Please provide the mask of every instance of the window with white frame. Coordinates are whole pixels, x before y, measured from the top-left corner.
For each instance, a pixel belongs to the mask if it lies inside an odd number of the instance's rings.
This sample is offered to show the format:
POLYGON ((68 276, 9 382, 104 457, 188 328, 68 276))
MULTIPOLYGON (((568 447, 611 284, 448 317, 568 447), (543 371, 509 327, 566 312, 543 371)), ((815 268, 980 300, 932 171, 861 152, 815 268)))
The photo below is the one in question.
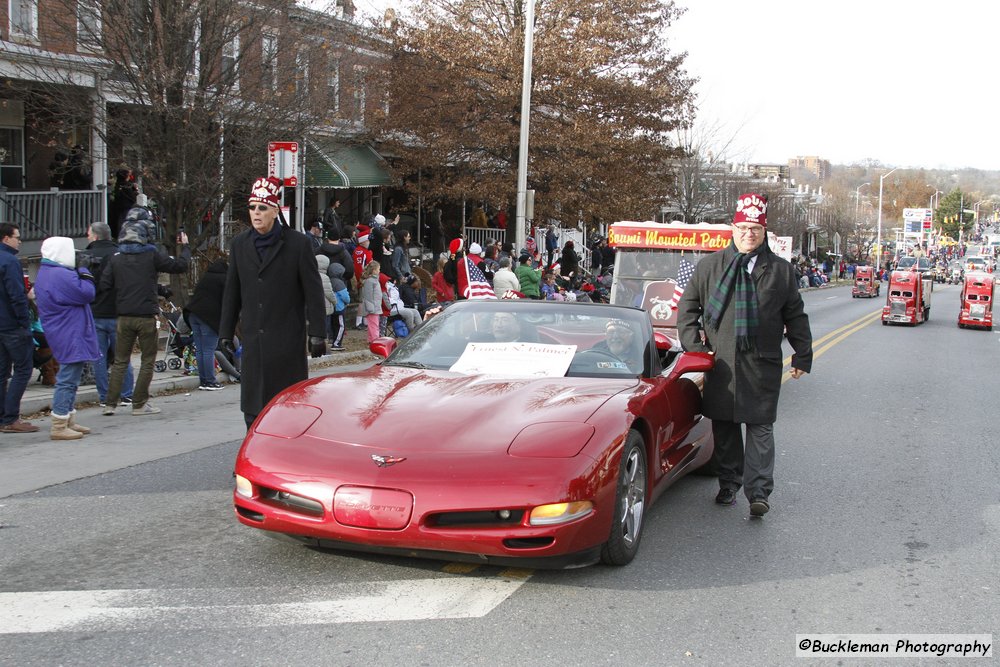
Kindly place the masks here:
POLYGON ((78 0, 77 7, 77 46, 89 50, 99 49, 101 45, 102 31, 102 10, 99 0, 78 0))
POLYGON ((354 107, 354 121, 359 124, 363 124, 365 120, 366 94, 366 86, 365 79, 366 71, 364 67, 356 66, 354 70, 354 85, 353 89, 354 107))
POLYGON ((336 113, 340 112, 340 59, 334 56, 330 56, 329 65, 329 71, 327 83, 330 108, 331 112, 336 113))
POLYGON ((37 39, 38 17, 38 0, 9 0, 10 33, 12 36, 29 37, 27 38, 37 39))
POLYGON ((307 50, 300 50, 296 56, 296 93, 299 95, 307 95, 309 91, 309 55, 307 50))
POLYGON ((270 34, 264 34, 261 39, 262 51, 261 57, 262 83, 262 87, 266 89, 276 90, 278 86, 278 72, 277 68, 278 60, 278 39, 276 35, 270 34))
POLYGON ((234 89, 239 88, 239 73, 238 69, 239 47, 239 35, 234 34, 231 40, 223 45, 222 54, 222 63, 221 80, 224 85, 228 85, 234 89))

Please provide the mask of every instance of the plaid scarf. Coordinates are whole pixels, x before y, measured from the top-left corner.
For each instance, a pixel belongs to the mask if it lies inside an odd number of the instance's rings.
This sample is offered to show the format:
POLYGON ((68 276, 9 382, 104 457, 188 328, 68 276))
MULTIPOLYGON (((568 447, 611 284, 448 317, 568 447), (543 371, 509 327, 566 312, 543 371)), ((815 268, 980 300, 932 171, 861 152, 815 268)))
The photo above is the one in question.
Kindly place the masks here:
POLYGON ((758 323, 758 305, 756 288, 751 276, 746 270, 750 259, 765 252, 767 247, 766 241, 750 253, 736 253, 720 278, 707 302, 704 312, 704 325, 717 331, 723 315, 731 299, 735 306, 734 329, 737 351, 751 351, 754 347, 758 323))

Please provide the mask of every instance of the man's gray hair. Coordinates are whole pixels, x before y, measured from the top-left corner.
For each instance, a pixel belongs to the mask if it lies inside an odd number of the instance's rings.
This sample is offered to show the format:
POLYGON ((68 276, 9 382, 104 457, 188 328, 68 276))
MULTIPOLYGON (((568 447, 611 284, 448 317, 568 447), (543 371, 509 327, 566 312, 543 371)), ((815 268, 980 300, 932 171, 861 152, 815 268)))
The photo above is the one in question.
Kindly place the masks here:
POLYGON ((508 268, 512 265, 512 261, 509 256, 505 256, 499 259, 499 268, 508 268))
POLYGON ((111 228, 106 222, 91 222, 90 229, 97 239, 98 240, 111 240, 111 228))

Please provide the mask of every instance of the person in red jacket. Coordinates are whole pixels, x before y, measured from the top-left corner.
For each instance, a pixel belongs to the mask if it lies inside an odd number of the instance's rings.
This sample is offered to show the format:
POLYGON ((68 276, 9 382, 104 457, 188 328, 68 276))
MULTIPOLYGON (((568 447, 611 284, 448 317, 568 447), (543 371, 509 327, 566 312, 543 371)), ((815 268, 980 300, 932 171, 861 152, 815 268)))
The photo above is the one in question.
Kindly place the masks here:
MULTIPOLYGON (((357 285, 357 291, 360 295, 363 280, 362 275, 365 268, 373 259, 373 254, 369 248, 370 242, 370 231, 368 227, 364 225, 359 225, 357 229, 357 245, 353 251, 354 273, 357 285)), ((364 328, 363 317, 358 308, 358 314, 356 318, 355 328, 360 330, 364 328)))

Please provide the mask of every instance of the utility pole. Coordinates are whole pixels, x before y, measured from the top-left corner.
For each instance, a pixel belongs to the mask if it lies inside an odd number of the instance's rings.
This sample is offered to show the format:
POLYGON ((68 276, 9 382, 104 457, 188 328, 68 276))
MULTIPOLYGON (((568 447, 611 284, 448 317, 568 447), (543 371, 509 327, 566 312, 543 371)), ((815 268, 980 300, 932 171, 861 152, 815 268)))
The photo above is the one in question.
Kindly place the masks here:
POLYGON ((515 237, 516 243, 515 248, 520 249, 526 246, 527 173, 530 105, 531 98, 534 13, 535 0, 527 0, 526 5, 522 84, 519 155, 518 166, 517 199, 515 237))

